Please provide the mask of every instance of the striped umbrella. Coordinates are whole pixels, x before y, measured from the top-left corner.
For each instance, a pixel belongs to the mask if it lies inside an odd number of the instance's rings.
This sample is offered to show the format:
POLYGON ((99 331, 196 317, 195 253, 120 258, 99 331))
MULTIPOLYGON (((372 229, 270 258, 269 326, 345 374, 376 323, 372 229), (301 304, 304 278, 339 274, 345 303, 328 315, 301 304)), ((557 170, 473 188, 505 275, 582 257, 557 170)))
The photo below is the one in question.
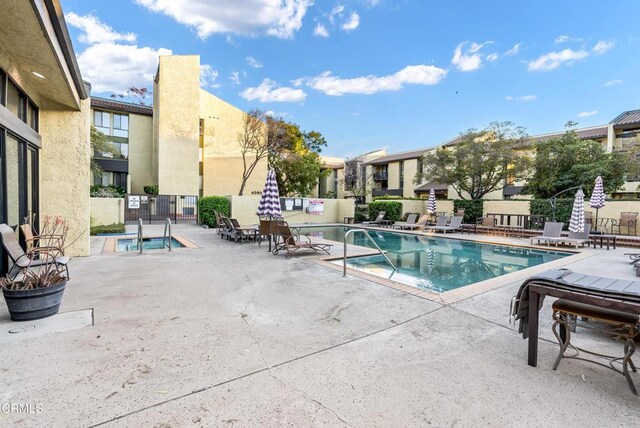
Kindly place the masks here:
POLYGON ((427 211, 431 214, 435 214, 437 209, 436 204, 436 198, 434 189, 432 188, 429 193, 429 197, 427 203, 427 211))
POLYGON ((589 203, 590 207, 596 209, 596 214, 595 219, 594 230, 597 230, 598 218, 598 210, 605 206, 605 196, 603 186, 603 181, 600 175, 595 179, 595 184, 589 203))
POLYGON ((272 169, 269 169, 265 185, 261 197, 258 208, 257 215, 262 217, 279 218, 283 215, 281 213, 279 192, 277 183, 275 173, 272 169))
POLYGON ((576 193, 571 216, 569 227, 569 231, 574 232, 584 232, 585 219, 584 210, 584 194, 581 188, 576 193))

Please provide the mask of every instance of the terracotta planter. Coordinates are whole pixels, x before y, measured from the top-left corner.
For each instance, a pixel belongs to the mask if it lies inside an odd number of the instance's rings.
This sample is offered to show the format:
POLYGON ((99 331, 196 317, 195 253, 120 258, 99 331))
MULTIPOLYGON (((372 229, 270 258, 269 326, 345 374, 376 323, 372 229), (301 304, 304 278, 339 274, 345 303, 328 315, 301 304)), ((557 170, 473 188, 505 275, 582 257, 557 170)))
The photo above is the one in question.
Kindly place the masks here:
POLYGON ((56 314, 59 310, 59 308, 66 285, 66 281, 61 284, 50 287, 26 290, 11 290, 3 289, 4 297, 12 320, 17 321, 26 321, 44 318, 56 314))

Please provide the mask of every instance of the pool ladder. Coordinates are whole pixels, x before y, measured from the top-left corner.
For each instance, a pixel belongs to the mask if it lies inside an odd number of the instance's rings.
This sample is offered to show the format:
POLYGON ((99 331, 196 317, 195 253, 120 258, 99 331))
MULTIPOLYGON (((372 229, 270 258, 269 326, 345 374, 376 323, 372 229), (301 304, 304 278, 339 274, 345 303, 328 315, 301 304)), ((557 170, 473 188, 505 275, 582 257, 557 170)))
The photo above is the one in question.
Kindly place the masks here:
POLYGON ((347 257, 347 237, 350 233, 354 233, 361 232, 365 234, 373 244, 378 251, 392 267, 394 273, 398 270, 396 267, 387 256, 381 249, 373 239, 370 235, 367 230, 363 229, 352 229, 345 232, 344 239, 343 264, 343 277, 346 277, 347 267, 346 263, 347 257))
POLYGON ((136 249, 140 252, 138 253, 142 254, 143 248, 143 234, 142 230, 143 224, 142 218, 139 218, 138 223, 138 227, 136 243, 136 249))
POLYGON ((172 238, 171 225, 171 221, 168 217, 165 222, 165 227, 163 235, 163 248, 164 248, 166 244, 168 247, 168 251, 171 252, 172 248, 172 238))

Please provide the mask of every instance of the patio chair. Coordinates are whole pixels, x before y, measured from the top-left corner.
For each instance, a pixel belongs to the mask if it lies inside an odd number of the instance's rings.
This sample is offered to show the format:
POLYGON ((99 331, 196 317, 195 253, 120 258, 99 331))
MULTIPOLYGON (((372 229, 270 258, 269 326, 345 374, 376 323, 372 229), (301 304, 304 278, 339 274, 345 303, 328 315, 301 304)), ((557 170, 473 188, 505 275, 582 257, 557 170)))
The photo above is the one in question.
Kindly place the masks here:
POLYGON ((544 226, 543 233, 541 236, 536 236, 531 238, 530 241, 531 245, 533 245, 535 240, 539 246, 541 241, 546 242, 548 247, 553 241, 557 247, 558 238, 561 238, 562 229, 564 224, 560 222, 546 222, 544 226))
POLYGON ((68 267, 69 257, 63 256, 61 250, 53 247, 34 247, 29 255, 24 252, 17 240, 13 229, 6 224, 0 224, 0 235, 2 238, 2 243, 6 253, 13 264, 7 275, 11 279, 15 279, 20 273, 24 273, 30 269, 53 263, 57 269, 65 268, 67 280, 69 278, 69 272, 68 267))
POLYGON ((39 247, 43 248, 46 247, 52 249, 52 252, 58 252, 62 255, 64 255, 64 236, 60 235, 34 235, 30 224, 24 224, 19 227, 25 240, 26 248, 25 254, 29 255, 32 253, 34 248, 39 247))
POLYGON ((449 217, 445 215, 440 215, 442 216, 438 216, 436 222, 435 226, 428 226, 423 229, 425 230, 432 230, 433 228, 444 227, 446 226, 449 221, 449 217))
POLYGON ((386 215, 386 211, 380 211, 378 214, 377 218, 373 221, 368 221, 362 222, 363 227, 364 226, 368 226, 377 225, 379 226, 384 219, 385 215, 386 215))
POLYGON ((490 216, 484 216, 486 217, 481 217, 476 219, 476 225, 485 227, 489 227, 493 228, 496 227, 497 221, 496 217, 490 216))
POLYGON ((228 240, 232 239, 236 242, 240 241, 242 243, 248 240, 253 240, 257 239, 258 234, 256 228, 251 228, 241 227, 236 219, 231 219, 226 217, 222 217, 222 221, 223 221, 225 225, 227 230, 223 234, 228 240))
POLYGON ((309 236, 299 234, 293 231, 286 222, 278 222, 276 225, 276 230, 277 242, 272 252, 275 256, 281 251, 286 251, 285 259, 290 259, 294 253, 300 250, 311 250, 315 252, 322 251, 330 255, 329 249, 334 245, 330 244, 314 243, 309 236), (302 239, 304 237, 304 242, 302 239))
POLYGON ((460 208, 456 210, 455 216, 465 217, 464 216, 465 212, 465 208, 460 208))
POLYGON ((563 244, 570 245, 575 245, 575 248, 578 248, 578 244, 584 247, 584 244, 588 244, 590 241, 589 237, 591 229, 591 225, 585 223, 583 232, 575 232, 569 231, 568 237, 557 238, 558 242, 563 244))
POLYGON ((444 233, 460 231, 462 230, 462 225, 463 217, 459 216, 453 216, 449 224, 444 226, 434 226, 430 228, 431 231, 438 232, 442 232, 444 233))
POLYGON ((217 228, 216 233, 220 235, 221 235, 226 228, 225 229, 225 224, 221 217, 223 217, 221 213, 217 211, 214 211, 214 213, 216 221, 217 228))
POLYGON ((406 226, 411 226, 415 225, 417 218, 417 214, 413 213, 409 214, 406 221, 404 222, 397 222, 392 225, 392 228, 396 228, 396 227, 401 229, 406 226))
POLYGON ((613 231, 617 226, 618 230, 618 234, 622 234, 621 228, 627 228, 627 235, 636 235, 636 228, 638 216, 638 212, 621 212, 621 216, 619 220, 616 221, 615 218, 612 222, 612 229, 613 231))

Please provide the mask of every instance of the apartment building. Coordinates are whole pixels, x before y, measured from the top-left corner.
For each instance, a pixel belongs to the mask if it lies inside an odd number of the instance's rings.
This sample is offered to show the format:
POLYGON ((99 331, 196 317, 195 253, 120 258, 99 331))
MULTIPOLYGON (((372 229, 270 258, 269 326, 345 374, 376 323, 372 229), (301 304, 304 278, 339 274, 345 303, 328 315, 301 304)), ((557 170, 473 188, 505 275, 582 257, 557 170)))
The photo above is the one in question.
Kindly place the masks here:
MULTIPOLYGON (((69 221, 69 241, 75 240, 66 250, 68 256, 85 255, 89 254, 89 165, 90 151, 89 140, 90 122, 89 87, 84 83, 78 68, 59 0, 3 1, 0 18, 0 191, 3 196, 0 200, 0 222, 15 228, 29 217, 35 216, 36 226, 45 215, 61 215, 69 221)), ((3 270, 7 267, 6 257, 2 253, 3 270)))
MULTIPOLYGON (((199 80, 200 60, 198 55, 172 56, 159 57, 158 70, 153 83, 153 107, 103 98, 91 98, 92 124, 106 135, 116 148, 116 154, 106 153, 93 153, 104 174, 92 178, 92 184, 121 186, 131 193, 143 193, 146 185, 158 185, 160 194, 205 196, 238 194, 242 179, 243 163, 238 137, 243 131, 245 113, 241 110, 200 88, 199 80)), ((267 162, 264 158, 258 164, 247 182, 244 194, 260 194, 266 178, 267 162)))

